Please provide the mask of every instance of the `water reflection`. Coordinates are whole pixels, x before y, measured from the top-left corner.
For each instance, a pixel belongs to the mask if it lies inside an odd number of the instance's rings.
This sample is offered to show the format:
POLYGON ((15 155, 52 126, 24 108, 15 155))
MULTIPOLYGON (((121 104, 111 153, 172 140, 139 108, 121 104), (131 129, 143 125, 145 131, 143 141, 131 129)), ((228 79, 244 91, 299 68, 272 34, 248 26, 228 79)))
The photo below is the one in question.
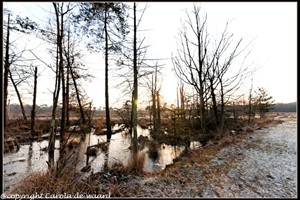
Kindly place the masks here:
MULTIPOLYGON (((88 160, 86 152, 88 146, 95 145, 106 141, 106 135, 95 135, 93 129, 90 134, 86 134, 77 148, 68 149, 67 153, 74 155, 68 159, 68 163, 75 164, 78 172, 88 165, 90 165, 91 170, 87 170, 87 175, 91 172, 95 173, 101 171, 103 167, 107 167, 111 165, 115 162, 121 162, 127 166, 131 153, 130 149, 131 143, 130 133, 124 131, 112 135, 111 140, 107 148, 99 148, 98 152, 96 156, 90 156, 88 160)), ((5 190, 8 189, 8 186, 18 181, 22 178, 34 172, 47 171, 48 167, 47 160, 48 162, 48 154, 45 150, 48 146, 48 140, 42 140, 44 141, 39 141, 21 145, 20 150, 15 153, 5 155, 3 162, 4 162, 4 184, 5 190)), ((149 158, 147 152, 148 150, 146 146, 143 150, 146 154, 144 170, 147 171, 159 171, 165 168, 165 166, 172 163, 174 158, 178 157, 185 147, 180 146, 174 146, 162 144, 158 150, 158 156, 156 160, 149 158)), ((59 156, 59 151, 60 141, 56 139, 55 144, 54 159, 57 163, 59 156)), ((150 137, 149 130, 138 127, 138 137, 141 135, 150 137)))
POLYGON ((173 163, 173 159, 179 156, 181 152, 186 148, 182 146, 174 146, 163 144, 162 144, 158 152, 158 158, 156 159, 149 158, 147 155, 146 157, 144 169, 146 171, 159 171, 163 170, 166 166, 167 165, 173 163))

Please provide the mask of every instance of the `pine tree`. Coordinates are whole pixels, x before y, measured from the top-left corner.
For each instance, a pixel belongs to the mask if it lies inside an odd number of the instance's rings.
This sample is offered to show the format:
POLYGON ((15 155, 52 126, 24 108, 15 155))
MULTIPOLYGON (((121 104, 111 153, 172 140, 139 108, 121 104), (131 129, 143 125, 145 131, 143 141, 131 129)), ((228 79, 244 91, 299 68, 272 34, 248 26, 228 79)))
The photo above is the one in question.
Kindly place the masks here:
POLYGON ((256 92, 256 101, 257 109, 256 109, 260 115, 261 119, 262 118, 264 117, 266 112, 268 112, 272 110, 275 104, 274 103, 273 97, 269 95, 267 91, 263 88, 258 88, 256 92))

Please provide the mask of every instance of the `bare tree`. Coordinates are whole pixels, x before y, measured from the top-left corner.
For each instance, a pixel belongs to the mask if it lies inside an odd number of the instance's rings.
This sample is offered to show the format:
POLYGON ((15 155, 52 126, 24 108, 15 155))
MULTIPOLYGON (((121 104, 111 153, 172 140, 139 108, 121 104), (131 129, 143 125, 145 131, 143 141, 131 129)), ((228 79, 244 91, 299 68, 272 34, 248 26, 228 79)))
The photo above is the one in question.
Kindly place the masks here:
POLYGON ((37 89, 37 67, 35 67, 34 74, 34 85, 33 100, 31 115, 31 136, 34 137, 35 135, 35 121, 36 105, 37 89))
MULTIPOLYGON (((150 65, 146 62, 152 61, 156 61, 159 59, 152 59, 146 58, 147 49, 150 45, 145 45, 145 37, 141 37, 138 34, 141 29, 140 25, 144 14, 147 7, 147 5, 141 10, 137 9, 138 5, 134 2, 132 12, 133 10, 133 23, 130 30, 133 36, 130 40, 128 38, 121 47, 120 52, 120 57, 116 61, 118 66, 120 66, 116 71, 116 75, 122 83, 117 84, 116 87, 126 87, 122 92, 127 94, 131 96, 132 107, 131 116, 131 134, 133 134, 132 141, 134 152, 137 148, 137 130, 138 114, 137 112, 139 95, 138 94, 139 88, 148 85, 148 88, 151 81, 148 76, 151 76, 154 72, 154 65, 150 65), (143 79, 146 79, 146 84, 144 85, 143 79), (141 13, 138 18, 137 13, 141 13)), ((151 97, 153 105, 158 103, 151 97)), ((157 95, 153 93, 153 95, 157 95)))
POLYGON ((234 67, 233 63, 239 55, 245 51, 248 46, 241 49, 242 38, 235 43, 233 35, 227 32, 228 22, 219 39, 210 38, 207 29, 207 15, 200 17, 200 7, 194 5, 192 15, 195 18, 192 20, 191 15, 187 12, 187 19, 182 29, 179 34, 179 43, 178 56, 173 57, 174 69, 179 79, 193 87, 199 96, 200 104, 200 121, 202 134, 206 132, 206 127, 208 118, 209 110, 212 110, 214 123, 222 134, 225 120, 225 107, 233 97, 235 93, 239 88, 243 79, 248 75, 248 71, 243 64, 249 52, 245 55, 243 63, 234 65, 239 67, 234 67), (215 45, 210 41, 215 40, 215 45))
POLYGON ((138 96, 138 75, 137 56, 137 39, 136 35, 137 31, 136 18, 136 4, 135 2, 133 7, 134 17, 134 25, 133 32, 134 30, 133 43, 133 71, 134 81, 133 86, 132 105, 132 120, 133 138, 133 152, 137 152, 137 114, 138 96))
POLYGON ((66 91, 64 67, 63 47, 65 34, 64 31, 64 16, 70 12, 73 8, 70 3, 66 5, 66 9, 64 12, 64 3, 58 4, 60 3, 52 3, 55 11, 56 29, 56 34, 42 30, 41 29, 42 34, 49 38, 52 43, 53 41, 56 45, 56 68, 54 71, 56 75, 55 81, 55 85, 53 93, 53 106, 51 120, 51 125, 50 132, 48 149, 49 159, 49 165, 52 166, 54 162, 54 149, 56 129, 55 123, 57 106, 58 106, 58 102, 60 90, 60 85, 62 89, 62 107, 61 116, 60 139, 60 143, 61 147, 60 156, 63 157, 64 153, 64 135, 66 120, 65 121, 66 113, 66 91))
MULTIPOLYGON (((69 127, 70 125, 70 111, 69 113, 70 107, 70 101, 69 103, 70 95, 70 70, 71 66, 70 55, 70 21, 69 23, 67 39, 67 47, 64 48, 65 56, 67 62, 67 66, 66 83, 66 126, 69 127)), ((84 120, 83 118, 83 122, 84 124, 84 120)))
POLYGON ((8 14, 7 29, 6 41, 5 46, 5 50, 4 67, 4 85, 3 83, 4 89, 3 87, 4 93, 4 127, 6 127, 7 121, 7 116, 8 118, 7 111, 7 104, 8 88, 8 84, 9 66, 10 66, 9 59, 9 53, 10 35, 10 14, 8 14))
POLYGON ((157 130, 160 131, 161 123, 161 107, 160 103, 161 105, 160 96, 160 89, 156 92, 157 108, 157 124, 156 122, 157 126, 157 130))
POLYGON ((15 82, 12 75, 11 71, 9 69, 9 73, 10 79, 13 85, 17 95, 20 105, 24 121, 27 121, 27 119, 25 111, 21 97, 20 92, 19 94, 18 86, 17 88, 18 83, 15 82))
POLYGON ((62 145, 63 145, 64 138, 65 120, 66 99, 65 90, 65 77, 64 72, 63 45, 64 25, 64 20, 63 18, 65 14, 63 11, 63 2, 60 6, 59 3, 53 3, 53 4, 55 11, 56 18, 57 32, 57 44, 59 59, 59 65, 58 63, 59 68, 61 81, 62 91, 62 103, 61 122, 60 130, 61 150, 61 154, 63 154, 64 149, 62 145))
POLYGON ((207 14, 204 18, 200 17, 200 8, 194 5, 192 14, 194 18, 193 21, 191 17, 187 11, 188 20, 185 22, 192 31, 192 34, 195 38, 195 42, 191 39, 187 31, 187 28, 184 24, 182 29, 179 34, 179 43, 178 56, 172 58, 175 72, 180 79, 185 83, 194 87, 199 97, 200 105, 199 107, 200 113, 201 133, 206 133, 205 106, 205 94, 206 90, 205 83, 207 76, 207 71, 205 67, 205 59, 207 55, 208 40, 207 25, 207 14), (196 55, 194 55, 194 51, 196 51, 196 55))
MULTIPOLYGON (((67 68, 67 73, 66 100, 66 104, 67 110, 66 108, 67 125, 68 123, 69 117, 70 103, 70 80, 69 76, 71 76, 73 83, 76 95, 76 98, 79 106, 82 123, 84 124, 86 123, 86 119, 84 114, 84 110, 81 99, 80 94, 79 87, 77 81, 77 79, 85 76, 82 74, 80 74, 75 71, 76 67, 75 58, 78 57, 80 58, 80 54, 79 52, 75 52, 75 47, 76 41, 75 41, 71 43, 70 41, 71 33, 70 28, 69 26, 67 42, 67 46, 65 47, 64 45, 64 52, 66 60, 67 68)), ((87 78, 90 75, 86 75, 87 78)))
POLYGON ((17 94, 19 102, 21 107, 24 120, 27 120, 22 101, 21 96, 18 89, 18 85, 33 75, 28 73, 24 70, 24 66, 28 66, 26 64, 30 59, 23 59, 23 53, 27 51, 25 44, 24 49, 18 52, 15 51, 18 47, 13 44, 24 36, 31 33, 37 28, 37 24, 29 19, 28 17, 24 18, 18 16, 14 19, 11 19, 11 13, 8 9, 4 9, 4 13, 8 15, 7 25, 3 27, 6 32, 6 36, 4 39, 5 44, 4 46, 5 50, 4 59, 4 82, 3 87, 4 95, 4 126, 6 129, 7 119, 8 119, 7 110, 8 86, 9 86, 8 81, 9 77, 17 94), (11 42, 12 33, 20 34, 18 38, 12 41, 11 42), (15 71, 19 77, 17 79, 13 78, 15 71), (22 71, 23 72, 18 74, 18 71, 22 71))
POLYGON ((253 105, 253 92, 252 94, 253 90, 252 92, 253 88, 253 77, 251 80, 251 86, 249 91, 248 104, 248 110, 247 108, 248 114, 247 112, 248 118, 248 123, 252 123, 250 122, 254 119, 255 113, 253 105), (250 118, 254 117, 253 118, 253 119, 250 118))
MULTIPOLYGON (((216 45, 216 48, 211 50, 206 62, 208 71, 208 85, 209 85, 212 102, 214 115, 216 124, 222 134, 224 125, 225 117, 225 106, 231 101, 234 96, 235 92, 239 89, 243 79, 248 75, 248 70, 244 67, 243 63, 235 64, 235 66, 240 66, 234 70, 236 71, 231 70, 234 66, 234 62, 239 55, 244 52, 247 46, 243 49, 241 49, 242 38, 236 41, 238 42, 234 42, 234 34, 229 34, 227 30, 228 22, 221 36, 216 45)), ((245 60, 250 52, 248 52, 244 58, 245 60)))
POLYGON ((157 135, 160 129, 160 123, 161 119, 160 112, 160 103, 159 92, 161 88, 161 85, 159 85, 159 78, 158 76, 160 72, 160 69, 157 63, 156 64, 153 68, 153 72, 151 75, 151 79, 147 81, 146 84, 147 84, 149 89, 150 89, 151 95, 151 101, 152 103, 150 111, 150 119, 153 123, 153 134, 156 135, 157 135))

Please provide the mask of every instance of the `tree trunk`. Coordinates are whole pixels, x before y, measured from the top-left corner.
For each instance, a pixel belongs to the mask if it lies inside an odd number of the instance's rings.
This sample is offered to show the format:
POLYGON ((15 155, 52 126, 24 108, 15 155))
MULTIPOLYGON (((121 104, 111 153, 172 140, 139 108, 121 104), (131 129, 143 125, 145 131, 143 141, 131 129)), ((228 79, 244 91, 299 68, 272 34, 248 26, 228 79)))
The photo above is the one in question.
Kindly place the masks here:
POLYGON ((201 42, 201 33, 199 29, 198 25, 197 23, 198 36, 197 34, 198 48, 198 55, 199 69, 198 74, 200 90, 199 92, 200 102, 200 115, 201 131, 204 135, 206 132, 206 127, 205 112, 204 95, 204 81, 202 77, 203 69, 203 65, 202 50, 202 46, 203 46, 201 42))
POLYGON ((112 133, 111 127, 110 116, 109 99, 108 82, 108 37, 107 24, 108 12, 106 7, 105 9, 105 20, 104 24, 105 34, 105 99, 106 115, 106 119, 107 137, 107 142, 110 142, 111 137, 112 133))
POLYGON ((130 133, 132 139, 133 137, 133 111, 134 97, 133 95, 134 91, 132 91, 131 106, 130 111, 131 109, 130 116, 130 133))
POLYGON ((206 127, 205 112, 205 106, 204 101, 203 86, 202 89, 201 89, 199 94, 200 98, 200 121, 202 133, 205 134, 206 132, 206 127))
POLYGON ((6 40, 5 53, 4 73, 4 129, 6 129, 7 119, 8 121, 7 106, 8 88, 8 76, 10 64, 9 61, 9 46, 10 28, 10 14, 8 14, 7 32, 6 40))
POLYGON ((67 47, 68 45, 67 54, 67 72, 66 89, 66 126, 69 127, 70 125, 69 110, 70 106, 69 99, 70 94, 69 90, 70 84, 70 69, 71 65, 70 58, 70 28, 69 26, 68 35, 68 42, 67 47))
POLYGON ((179 116, 179 91, 178 93, 179 88, 177 86, 176 91, 176 97, 177 107, 177 111, 176 114, 178 118, 179 116))
MULTIPOLYGON (((56 16, 57 40, 57 49, 58 61, 57 61, 59 72, 59 80, 61 80, 62 88, 62 109, 61 114, 60 141, 60 157, 61 159, 64 155, 64 139, 65 119, 65 102, 66 104, 65 97, 66 99, 65 92, 65 84, 64 73, 63 54, 63 45, 62 47, 63 39, 63 10, 61 6, 60 11, 59 10, 59 4, 57 3, 53 3, 53 4, 55 11, 56 16)), ((51 142, 55 143, 54 142, 53 140, 55 133, 51 136, 51 142)), ((54 122, 53 120, 51 125, 55 125, 55 120, 54 122)))
POLYGON ((213 80, 214 79, 210 80, 210 87, 212 99, 213 107, 214 114, 215 120, 217 127, 219 124, 219 119, 217 106, 216 97, 213 85, 213 80))
POLYGON ((60 32, 57 37, 58 37, 58 42, 57 42, 59 50, 59 66, 61 73, 62 94, 62 105, 61 118, 60 137, 61 145, 60 154, 63 155, 64 153, 64 144, 63 146, 65 127, 65 123, 66 105, 66 95, 65 89, 66 91, 65 82, 64 66, 63 59, 63 45, 62 47, 63 39, 64 28, 63 23, 63 16, 62 9, 61 7, 60 18, 60 24, 59 23, 57 25, 59 26, 60 25, 60 30, 58 27, 59 31, 57 32, 60 32))
POLYGON ((249 93, 249 99, 248 114, 248 123, 252 122, 251 121, 252 109, 253 109, 252 106, 252 92, 253 82, 253 78, 251 81, 251 87, 249 93))
POLYGON ((70 108, 69 97, 70 99, 69 95, 70 97, 69 86, 70 79, 69 74, 70 73, 69 70, 70 66, 67 66, 67 73, 66 88, 66 126, 69 127, 70 125, 70 119, 69 112, 70 108))
POLYGON ((220 94, 221 98, 221 109, 220 118, 220 122, 219 126, 220 128, 220 132, 223 133, 224 123, 225 115, 224 117, 225 113, 225 106, 224 97, 225 97, 223 84, 222 80, 220 80, 220 84, 221 96, 220 94))
POLYGON ((37 87, 37 67, 35 67, 34 80, 34 86, 33 101, 31 115, 31 133, 32 139, 35 135, 35 111, 36 103, 37 87))
POLYGON ((157 132, 157 121, 156 106, 156 95, 155 90, 156 89, 152 88, 152 109, 153 125, 153 129, 155 136, 157 132))
POLYGON ((186 115, 185 114, 185 106, 184 91, 184 86, 182 83, 181 86, 179 88, 180 102, 180 106, 181 118, 185 119, 186 115))
POLYGON ((56 118, 56 112, 58 101, 60 90, 60 78, 61 78, 58 61, 59 54, 58 52, 58 48, 57 46, 56 59, 56 73, 55 86, 53 94, 53 103, 51 120, 50 133, 48 147, 48 159, 49 167, 52 167, 54 164, 54 158, 55 140, 56 128, 55 124, 56 118))
POLYGON ((78 89, 76 80, 73 69, 72 70, 72 65, 70 55, 70 46, 69 42, 70 36, 70 31, 69 29, 68 36, 68 50, 66 54, 67 60, 66 58, 67 64, 67 78, 66 95, 66 118, 67 120, 66 125, 68 125, 70 124, 69 119, 69 106, 70 108, 69 101, 69 92, 70 78, 69 76, 71 75, 75 89, 77 101, 79 105, 80 111, 81 116, 83 124, 87 123, 86 122, 84 115, 84 113, 82 105, 80 99, 79 91, 78 89))
POLYGON ((161 116, 160 107, 160 103, 159 90, 158 90, 156 95, 157 103, 157 128, 158 134, 160 129, 161 123, 161 116))
POLYGON ((13 85, 17 95, 20 105, 24 121, 27 121, 27 119, 25 111, 21 97, 18 89, 17 86, 12 77, 12 75, 10 71, 9 69, 10 79, 13 85))
POLYGON ((89 111, 89 122, 88 120, 89 123, 88 125, 89 129, 89 133, 91 131, 92 123, 92 102, 90 102, 89 111))
POLYGON ((149 122, 151 128, 152 120, 152 113, 151 100, 149 103, 149 122))
POLYGON ((76 93, 76 97, 79 105, 81 116, 83 124, 87 123, 86 122, 83 109, 80 98, 79 91, 77 85, 77 84, 74 73, 72 67, 70 67, 70 71, 73 82, 75 89, 76 93))
POLYGON ((132 114, 133 135, 133 152, 136 153, 137 151, 137 113, 138 95, 138 82, 137 77, 138 73, 137 64, 137 49, 136 42, 137 44, 136 35, 137 28, 136 23, 136 3, 134 3, 134 38, 133 45, 134 49, 133 68, 134 76, 133 95, 132 114))

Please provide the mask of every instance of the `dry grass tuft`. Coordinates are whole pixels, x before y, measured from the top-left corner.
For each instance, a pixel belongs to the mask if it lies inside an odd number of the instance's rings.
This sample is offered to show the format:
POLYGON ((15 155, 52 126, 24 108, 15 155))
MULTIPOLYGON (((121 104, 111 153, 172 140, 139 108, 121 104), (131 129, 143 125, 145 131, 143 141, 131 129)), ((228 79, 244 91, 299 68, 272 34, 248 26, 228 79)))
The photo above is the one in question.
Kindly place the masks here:
POLYGON ((145 153, 141 152, 133 154, 129 161, 127 166, 125 167, 125 171, 128 173, 134 174, 136 175, 140 174, 144 174, 143 167, 144 169, 145 159, 145 153))
POLYGON ((37 172, 28 176, 22 181, 9 193, 12 194, 28 195, 35 194, 62 194, 67 193, 65 194, 75 195, 78 193, 95 193, 98 189, 92 184, 81 180, 81 175, 73 170, 66 170, 59 176, 55 178, 55 170, 50 170, 46 172, 37 172))
POLYGON ((102 118, 95 119, 94 118, 93 123, 97 128, 102 129, 106 127, 105 123, 106 125, 106 121, 104 117, 100 117, 102 118))
POLYGON ((257 118, 257 123, 259 126, 263 126, 273 121, 273 117, 271 116, 265 116, 265 117, 258 119, 257 118))

